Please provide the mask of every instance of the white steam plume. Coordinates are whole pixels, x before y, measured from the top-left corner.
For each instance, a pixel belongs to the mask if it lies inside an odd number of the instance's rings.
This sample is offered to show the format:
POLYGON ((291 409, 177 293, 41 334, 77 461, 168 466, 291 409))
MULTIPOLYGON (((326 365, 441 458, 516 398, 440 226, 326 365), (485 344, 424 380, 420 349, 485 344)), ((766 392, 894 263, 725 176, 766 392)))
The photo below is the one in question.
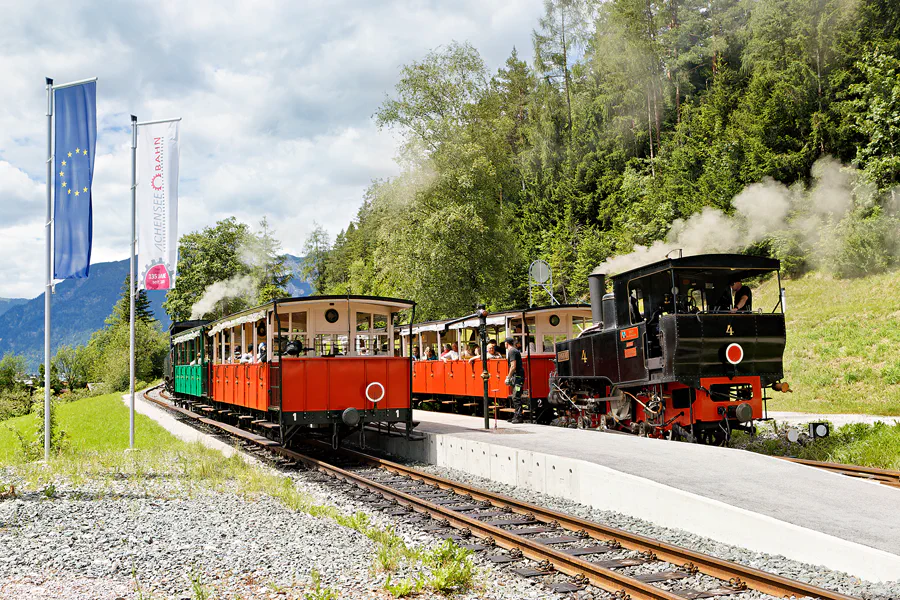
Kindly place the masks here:
POLYGON ((844 167, 834 158, 824 157, 814 163, 812 170, 813 182, 809 189, 797 184, 790 188, 770 178, 748 186, 733 199, 734 213, 729 215, 718 209, 708 207, 686 219, 679 219, 673 222, 665 240, 656 242, 649 246, 637 245, 631 253, 611 258, 595 269, 594 273, 615 274, 664 259, 668 253, 681 249, 685 255, 705 253, 723 253, 734 252, 758 242, 772 234, 789 228, 798 230, 811 248, 816 248, 824 223, 831 218, 842 219, 854 206, 854 187, 858 182, 858 174, 855 169, 844 167), (789 226, 788 217, 794 215, 789 226))
POLYGON ((207 287, 202 296, 191 308, 191 320, 199 319, 214 309, 217 303, 227 298, 236 298, 255 294, 257 290, 256 283, 250 275, 239 275, 224 281, 217 282, 207 287))

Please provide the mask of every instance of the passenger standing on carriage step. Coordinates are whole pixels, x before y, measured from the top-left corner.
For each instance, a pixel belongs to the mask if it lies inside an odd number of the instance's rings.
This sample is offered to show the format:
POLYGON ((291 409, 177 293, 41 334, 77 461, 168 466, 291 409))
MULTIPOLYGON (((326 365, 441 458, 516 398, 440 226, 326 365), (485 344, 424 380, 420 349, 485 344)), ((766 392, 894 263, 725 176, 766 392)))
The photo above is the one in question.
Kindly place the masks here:
POLYGON ((506 340, 506 358, 508 365, 508 374, 505 382, 510 388, 510 401, 514 410, 513 418, 509 422, 515 424, 522 423, 523 408, 522 397, 522 391, 524 383, 524 371, 521 352, 517 349, 513 338, 509 337, 506 340))
POLYGON ((738 279, 731 282, 731 289, 734 293, 734 307, 730 312, 752 312, 752 292, 748 286, 744 286, 741 280, 738 279))

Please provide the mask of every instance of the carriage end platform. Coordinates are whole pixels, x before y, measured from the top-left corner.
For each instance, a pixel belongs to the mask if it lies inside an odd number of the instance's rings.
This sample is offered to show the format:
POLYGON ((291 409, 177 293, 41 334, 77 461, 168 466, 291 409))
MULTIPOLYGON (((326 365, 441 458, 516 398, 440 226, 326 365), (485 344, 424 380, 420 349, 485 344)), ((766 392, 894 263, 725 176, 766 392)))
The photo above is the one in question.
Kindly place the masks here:
POLYGON ((561 497, 597 508, 631 515, 666 527, 679 528, 726 543, 844 571, 870 581, 888 581, 900 578, 900 513, 888 507, 900 506, 900 490, 741 450, 636 437, 628 435, 534 425, 511 425, 502 420, 485 431, 481 418, 415 410, 413 419, 418 422, 415 439, 366 433, 366 445, 406 459, 452 468, 501 483, 561 497))

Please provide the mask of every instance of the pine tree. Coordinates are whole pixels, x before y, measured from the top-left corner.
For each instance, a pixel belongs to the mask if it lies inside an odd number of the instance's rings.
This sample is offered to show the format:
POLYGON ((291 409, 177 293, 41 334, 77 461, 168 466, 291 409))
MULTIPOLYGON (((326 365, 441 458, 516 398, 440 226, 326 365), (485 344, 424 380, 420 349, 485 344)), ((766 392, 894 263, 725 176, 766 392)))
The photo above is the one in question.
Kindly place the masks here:
MULTIPOLYGON (((130 274, 125 277, 119 298, 110 316, 107 318, 106 323, 111 325, 126 324, 130 323, 130 274)), ((151 307, 149 299, 145 290, 138 290, 135 296, 135 315, 136 319, 148 324, 156 320, 151 307)))
POLYGON ((260 231, 250 238, 248 245, 252 252, 253 274, 258 283, 258 302, 262 304, 274 299, 287 295, 287 285, 292 277, 292 272, 286 265, 286 257, 281 251, 280 241, 275 238, 265 216, 260 222, 260 231))

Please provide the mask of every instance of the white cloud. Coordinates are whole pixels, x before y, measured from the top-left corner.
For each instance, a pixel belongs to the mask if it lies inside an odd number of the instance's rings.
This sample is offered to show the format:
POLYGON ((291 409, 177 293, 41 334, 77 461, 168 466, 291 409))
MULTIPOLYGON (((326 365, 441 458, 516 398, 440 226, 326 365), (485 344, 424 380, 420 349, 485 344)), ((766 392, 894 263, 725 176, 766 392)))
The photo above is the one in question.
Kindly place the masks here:
POLYGON ((143 2, 136 0, 113 3, 96 1, 62 11, 54 2, 19 2, 5 7, 0 27, 0 79, 5 83, 0 115, 0 252, 11 259, 0 265, 0 297, 35 295, 42 292, 45 140, 45 75, 60 82, 98 75, 98 142, 94 181, 94 262, 126 258, 130 231, 130 113, 145 119, 183 116, 180 233, 186 233, 231 215, 254 225, 265 213, 287 251, 298 252, 314 220, 335 234, 353 218, 369 181, 396 174, 394 136, 376 129, 370 117, 396 82, 400 67, 453 40, 473 42, 492 71, 502 64, 515 44, 521 57, 531 56, 530 34, 542 9, 542 0, 428 0, 304 2, 269 0, 224 3, 210 0, 143 2))

